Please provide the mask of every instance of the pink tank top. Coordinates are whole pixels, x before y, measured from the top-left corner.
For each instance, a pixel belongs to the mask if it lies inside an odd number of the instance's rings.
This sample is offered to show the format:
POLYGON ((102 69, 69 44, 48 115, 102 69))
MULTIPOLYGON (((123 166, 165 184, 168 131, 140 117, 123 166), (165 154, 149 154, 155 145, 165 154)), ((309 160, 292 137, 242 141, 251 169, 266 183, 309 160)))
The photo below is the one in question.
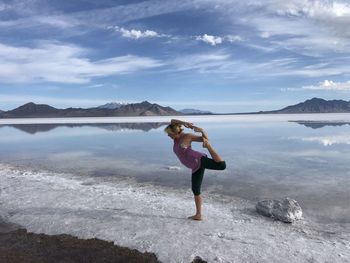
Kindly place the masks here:
POLYGON ((200 162, 202 156, 206 156, 206 154, 193 150, 190 145, 186 148, 182 148, 181 145, 182 140, 181 138, 179 139, 174 139, 173 151, 177 156, 182 164, 191 169, 192 169, 192 173, 196 172, 200 167, 201 163, 200 162))

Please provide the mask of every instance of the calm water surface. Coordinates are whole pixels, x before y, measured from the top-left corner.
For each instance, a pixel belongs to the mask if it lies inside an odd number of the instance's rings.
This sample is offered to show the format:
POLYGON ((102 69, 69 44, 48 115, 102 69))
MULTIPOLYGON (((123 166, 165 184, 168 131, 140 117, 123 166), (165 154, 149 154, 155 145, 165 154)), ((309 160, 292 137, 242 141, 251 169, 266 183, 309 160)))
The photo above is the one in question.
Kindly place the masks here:
MULTIPOLYGON (((350 126, 346 123, 303 123, 283 121, 275 122, 257 122, 229 121, 205 122, 195 124, 202 127, 208 132, 211 143, 227 162, 227 169, 223 171, 206 171, 202 187, 203 195, 211 192, 240 197, 255 201, 265 198, 279 198, 288 196, 299 201, 305 211, 305 215, 325 223, 350 224, 350 218, 350 126)), ((113 123, 109 124, 37 124, 0 125, 0 162, 33 169, 44 169, 56 172, 69 172, 81 176, 105 179, 129 176, 140 182, 147 182, 168 187, 190 189, 190 170, 181 165, 172 151, 172 141, 163 131, 165 123, 113 123), (180 167, 180 169, 168 169, 173 166, 180 167)), ((193 149, 206 152, 199 143, 193 143, 193 149)))

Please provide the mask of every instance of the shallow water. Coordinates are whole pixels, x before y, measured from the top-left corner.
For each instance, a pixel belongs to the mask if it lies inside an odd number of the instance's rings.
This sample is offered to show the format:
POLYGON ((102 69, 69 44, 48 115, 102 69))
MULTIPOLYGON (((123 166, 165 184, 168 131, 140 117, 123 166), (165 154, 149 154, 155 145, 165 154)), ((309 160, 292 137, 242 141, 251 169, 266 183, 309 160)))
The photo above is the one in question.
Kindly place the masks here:
MULTIPOLYGON (((350 185, 350 136, 349 115, 343 115, 328 121, 327 115, 318 114, 315 122, 289 122, 288 117, 258 116, 252 119, 246 118, 212 116, 208 118, 194 118, 195 124, 202 127, 208 132, 212 145, 227 162, 227 169, 223 171, 206 171, 202 187, 203 196, 213 192, 255 201, 265 198, 279 198, 288 196, 297 200, 303 208, 304 216, 312 218, 320 222, 347 225, 350 221, 349 191, 350 185)), ((141 123, 124 123, 120 123, 40 124, 1 124, 0 129, 0 157, 2 163, 33 169, 69 173, 88 178, 111 181, 116 178, 131 177, 137 181, 190 190, 190 171, 181 165, 172 151, 172 142, 163 131, 165 122, 141 123), (168 169, 172 167, 179 167, 180 169, 168 169)), ((193 149, 206 152, 199 143, 193 143, 193 149)), ((305 119, 305 116, 293 115, 294 120, 305 119)))

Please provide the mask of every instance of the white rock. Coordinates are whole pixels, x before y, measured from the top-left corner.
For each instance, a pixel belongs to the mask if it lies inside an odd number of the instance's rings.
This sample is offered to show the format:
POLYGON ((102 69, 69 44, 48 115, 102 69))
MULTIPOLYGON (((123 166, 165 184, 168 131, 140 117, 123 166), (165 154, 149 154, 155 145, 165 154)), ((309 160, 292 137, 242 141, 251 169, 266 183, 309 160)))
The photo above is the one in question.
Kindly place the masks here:
POLYGON ((278 200, 267 200, 259 201, 256 206, 256 209, 258 213, 264 215, 264 216, 273 217, 279 220, 287 223, 291 223, 302 218, 302 210, 300 206, 297 201, 294 200, 289 198, 286 198, 280 201, 278 200))
POLYGON ((261 200, 263 201, 259 201, 256 205, 256 209, 258 213, 265 216, 270 217, 272 216, 272 211, 275 203, 280 201, 276 200, 261 200))

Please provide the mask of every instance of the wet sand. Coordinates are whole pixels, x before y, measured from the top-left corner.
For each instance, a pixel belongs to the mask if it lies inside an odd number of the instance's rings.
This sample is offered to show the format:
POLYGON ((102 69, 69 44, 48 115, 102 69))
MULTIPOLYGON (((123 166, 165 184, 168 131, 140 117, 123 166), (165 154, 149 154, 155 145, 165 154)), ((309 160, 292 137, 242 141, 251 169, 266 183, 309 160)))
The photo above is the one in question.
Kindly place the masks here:
POLYGON ((0 263, 52 263, 82 263, 113 263, 121 262, 140 263, 158 263, 157 257, 152 253, 142 253, 136 250, 115 245, 111 242, 104 241, 96 238, 84 240, 67 234, 55 235, 38 234, 27 232, 27 230, 17 225, 6 222, 0 218, 0 263))

